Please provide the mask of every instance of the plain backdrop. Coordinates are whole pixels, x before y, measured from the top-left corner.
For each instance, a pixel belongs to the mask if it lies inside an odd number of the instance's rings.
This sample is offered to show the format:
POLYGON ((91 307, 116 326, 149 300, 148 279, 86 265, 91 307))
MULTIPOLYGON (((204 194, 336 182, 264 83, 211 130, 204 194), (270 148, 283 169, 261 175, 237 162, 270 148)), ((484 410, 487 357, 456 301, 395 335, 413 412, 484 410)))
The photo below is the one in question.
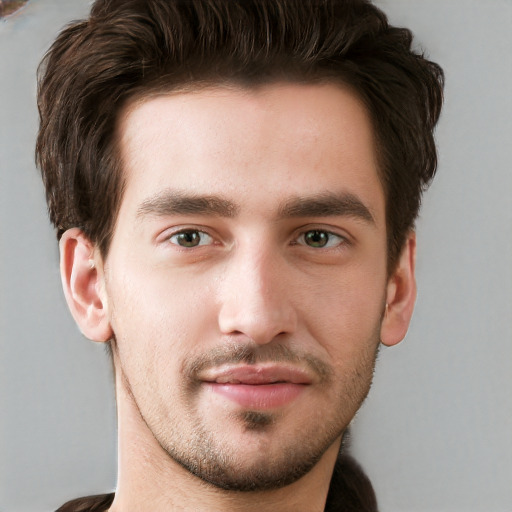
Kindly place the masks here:
MULTIPOLYGON (((512 512, 512 92, 512 0, 381 0, 377 3, 388 13, 393 24, 409 26, 416 35, 416 44, 444 67, 446 74, 446 104, 437 133, 440 158, 438 175, 426 197, 418 225, 419 254, 417 273, 419 293, 415 315, 405 342, 394 348, 381 351, 372 394, 354 421, 352 447, 375 486, 382 512, 512 512)), ((32 159, 37 123, 35 72, 38 62, 64 24, 87 14, 88 0, 32 0, 21 12, 0 22, 0 512, 50 512, 70 498, 113 490, 116 482, 116 441, 115 408, 110 364, 102 347, 83 339, 67 311, 60 286, 57 244, 47 219, 43 189, 32 159)))

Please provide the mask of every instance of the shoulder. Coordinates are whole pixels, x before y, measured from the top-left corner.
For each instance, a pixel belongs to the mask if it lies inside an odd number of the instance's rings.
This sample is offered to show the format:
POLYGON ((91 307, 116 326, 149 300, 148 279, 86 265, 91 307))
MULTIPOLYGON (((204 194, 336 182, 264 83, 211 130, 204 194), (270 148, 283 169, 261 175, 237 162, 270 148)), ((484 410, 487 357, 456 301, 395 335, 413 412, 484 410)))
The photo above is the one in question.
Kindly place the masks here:
POLYGON ((59 508, 58 508, 56 512, 106 512, 114 500, 114 493, 100 495, 90 496, 72 500, 66 503, 59 508))

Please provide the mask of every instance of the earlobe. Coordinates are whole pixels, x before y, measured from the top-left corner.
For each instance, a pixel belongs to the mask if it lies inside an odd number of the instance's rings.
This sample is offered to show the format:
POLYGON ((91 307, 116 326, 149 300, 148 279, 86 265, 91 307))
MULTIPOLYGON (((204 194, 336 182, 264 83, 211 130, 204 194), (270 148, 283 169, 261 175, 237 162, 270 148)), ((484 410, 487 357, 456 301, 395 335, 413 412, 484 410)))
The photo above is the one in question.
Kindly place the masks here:
POLYGON ((109 322, 101 258, 95 255, 94 246, 79 228, 72 228, 63 234, 59 243, 60 253, 60 269, 63 288, 67 303, 74 318, 83 334, 88 338, 94 341, 104 342, 112 338, 113 334, 109 322))
POLYGON ((388 281, 386 293, 386 307, 381 327, 381 341, 384 345, 392 346, 402 341, 406 334, 412 317, 416 296, 415 266, 416 248, 416 240, 414 232, 410 232, 405 243, 398 263, 394 271, 388 281))

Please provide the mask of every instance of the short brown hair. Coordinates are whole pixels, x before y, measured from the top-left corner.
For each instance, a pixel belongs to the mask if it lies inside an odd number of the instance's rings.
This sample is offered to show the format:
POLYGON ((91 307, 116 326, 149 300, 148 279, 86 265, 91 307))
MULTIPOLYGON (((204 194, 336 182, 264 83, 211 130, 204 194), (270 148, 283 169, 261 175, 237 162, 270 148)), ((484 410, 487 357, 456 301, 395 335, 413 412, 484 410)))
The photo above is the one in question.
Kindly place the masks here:
POLYGON ((437 159, 433 133, 442 105, 443 75, 440 67, 412 49, 412 35, 409 30, 389 25, 385 14, 367 0, 95 0, 89 19, 71 24, 59 36, 45 57, 39 71, 38 105, 40 114, 40 128, 37 141, 36 159, 43 175, 50 218, 56 227, 58 236, 71 227, 80 227, 106 257, 123 191, 123 178, 116 149, 115 129, 119 112, 129 99, 156 89, 169 91, 187 85, 234 83, 247 87, 279 81, 303 82, 338 81, 351 87, 364 102, 371 116, 376 136, 381 178, 386 196, 389 266, 393 266, 418 213, 422 193, 435 174, 437 159))

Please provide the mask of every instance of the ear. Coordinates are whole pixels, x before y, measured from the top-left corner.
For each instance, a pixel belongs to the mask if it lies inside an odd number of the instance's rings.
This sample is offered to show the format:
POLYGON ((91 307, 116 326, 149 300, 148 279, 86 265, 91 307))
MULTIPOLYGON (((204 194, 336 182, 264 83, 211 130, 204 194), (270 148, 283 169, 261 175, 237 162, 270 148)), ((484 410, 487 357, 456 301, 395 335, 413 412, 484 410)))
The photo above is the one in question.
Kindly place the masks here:
POLYGON ((415 233, 411 231, 408 235, 400 256, 398 263, 388 281, 386 293, 386 307, 383 320, 381 326, 381 340, 384 345, 391 346, 398 344, 406 335, 413 312, 416 296, 415 266, 416 250, 416 240, 415 233))
POLYGON ((62 283, 66 300, 69 308, 82 333, 91 340, 102 342, 110 340, 114 335, 110 326, 107 311, 107 300, 104 283, 103 263, 94 246, 79 228, 73 228, 66 231, 62 236, 60 242, 60 269, 62 283))

